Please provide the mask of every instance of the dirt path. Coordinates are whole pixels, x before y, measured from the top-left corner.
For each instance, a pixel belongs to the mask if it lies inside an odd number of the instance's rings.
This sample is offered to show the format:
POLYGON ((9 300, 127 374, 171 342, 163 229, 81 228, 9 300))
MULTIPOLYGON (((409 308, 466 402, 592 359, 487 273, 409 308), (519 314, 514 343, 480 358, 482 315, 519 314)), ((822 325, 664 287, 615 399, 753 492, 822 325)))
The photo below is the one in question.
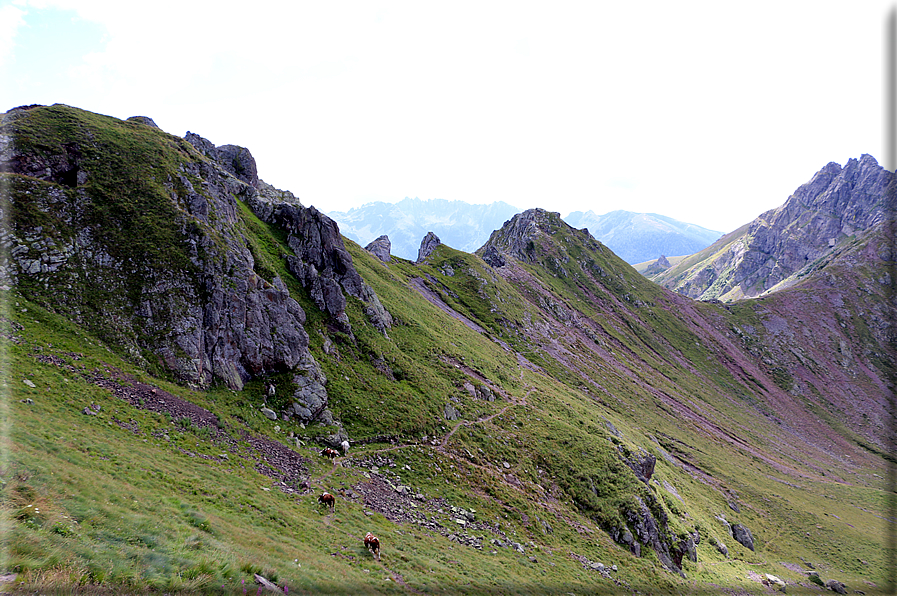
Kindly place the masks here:
POLYGON ((473 421, 464 420, 460 420, 443 439, 436 449, 442 452, 450 439, 461 426, 471 426, 491 421, 493 419, 504 414, 509 409, 513 407, 526 405, 528 396, 536 389, 530 386, 525 395, 518 400, 513 400, 507 405, 497 412, 487 416, 479 418, 473 421))

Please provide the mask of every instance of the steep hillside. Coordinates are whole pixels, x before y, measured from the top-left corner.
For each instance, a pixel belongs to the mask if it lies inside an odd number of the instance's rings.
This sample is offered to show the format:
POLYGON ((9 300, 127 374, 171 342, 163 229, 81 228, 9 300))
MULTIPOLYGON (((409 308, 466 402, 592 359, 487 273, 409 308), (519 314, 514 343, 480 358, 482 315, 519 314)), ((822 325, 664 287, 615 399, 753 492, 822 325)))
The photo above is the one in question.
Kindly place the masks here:
POLYGON ((868 232, 884 225, 887 211, 885 199, 889 192, 893 195, 894 175, 881 167, 871 155, 863 155, 859 160, 851 159, 843 168, 835 163, 829 163, 808 182, 796 190, 780 208, 764 213, 748 225, 725 236, 706 249, 651 277, 658 283, 692 298, 730 300, 761 295, 789 285, 817 268, 844 244, 850 244, 868 232))
POLYGON ((397 203, 374 202, 343 212, 333 212, 328 215, 338 222, 343 235, 364 246, 381 236, 388 236, 391 246, 392 254, 408 260, 415 260, 421 240, 428 232, 433 232, 450 245, 470 253, 481 246, 490 233, 517 212, 518 208, 500 201, 485 205, 477 205, 441 199, 424 200, 407 198, 397 203))
POLYGON ((241 593, 257 582, 288 593, 556 594, 561 593, 769 593, 781 580, 790 593, 814 593, 828 581, 867 593, 887 591, 890 565, 880 543, 886 524, 884 474, 893 357, 888 347, 888 297, 881 258, 884 237, 841 245, 840 256, 793 287, 761 299, 729 305, 694 301, 651 283, 588 233, 565 224, 556 213, 534 209, 511 217, 474 255, 434 242, 421 262, 380 258, 339 236, 332 220, 258 179, 249 151, 188 134, 184 140, 157 130, 147 117, 122 121, 63 106, 11 110, 0 122, 4 289, 0 322, 4 363, 2 447, 3 578, 21 593, 82 589, 96 592, 241 593), (363 546, 367 531, 379 536, 383 557, 377 560, 363 546), (317 503, 323 490, 336 495, 335 510, 317 503))
POLYGON ((657 258, 662 255, 668 256, 689 255, 704 249, 719 238, 723 234, 693 224, 685 223, 663 215, 615 210, 600 216, 591 211, 574 211, 564 218, 567 223, 576 228, 587 228, 594 237, 610 248, 627 263, 633 264, 657 258))

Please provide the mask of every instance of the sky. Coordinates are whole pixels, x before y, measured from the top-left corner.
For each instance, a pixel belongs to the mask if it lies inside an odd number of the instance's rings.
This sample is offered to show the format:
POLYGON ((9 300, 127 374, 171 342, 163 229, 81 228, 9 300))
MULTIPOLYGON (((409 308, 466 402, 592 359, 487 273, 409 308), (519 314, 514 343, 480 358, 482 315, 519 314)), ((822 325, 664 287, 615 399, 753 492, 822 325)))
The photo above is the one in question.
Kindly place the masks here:
POLYGON ((884 165, 885 18, 895 2, 838 0, 758 2, 453 1, 213 2, 159 0, 149 4, 111 0, 0 0, 0 113, 18 105, 62 103, 113 117, 150 116, 163 131, 180 136, 192 131, 217 144, 246 146, 256 159, 260 178, 325 212, 342 211, 374 201, 397 202, 406 197, 486 203, 501 200, 523 209, 539 207, 562 213, 591 210, 600 215, 616 209, 656 213, 728 233, 780 204, 828 162, 845 163, 868 152, 884 165))

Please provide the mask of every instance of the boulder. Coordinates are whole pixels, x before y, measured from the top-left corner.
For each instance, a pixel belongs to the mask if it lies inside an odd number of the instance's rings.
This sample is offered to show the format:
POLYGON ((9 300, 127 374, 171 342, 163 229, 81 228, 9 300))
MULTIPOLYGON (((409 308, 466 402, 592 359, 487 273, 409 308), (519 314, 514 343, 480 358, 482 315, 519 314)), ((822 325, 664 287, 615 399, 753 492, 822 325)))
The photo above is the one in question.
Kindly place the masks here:
POLYGON ((786 588, 786 583, 781 579, 774 575, 766 573, 762 582, 766 585, 777 588, 779 590, 784 592, 786 588))
POLYGON ((460 412, 451 404, 446 404, 444 408, 444 415, 445 419, 451 421, 458 420, 460 417, 460 412))
POLYGON ((825 587, 834 592, 841 594, 847 594, 847 586, 844 584, 836 580, 829 580, 825 583, 825 587))
POLYGON ((487 401, 491 402, 495 401, 495 396, 489 388, 488 386, 482 385, 477 385, 475 389, 475 393, 477 398, 487 401))
POLYGON ((747 548, 753 551, 755 550, 753 538, 749 529, 741 524, 734 524, 731 526, 733 538, 747 548))

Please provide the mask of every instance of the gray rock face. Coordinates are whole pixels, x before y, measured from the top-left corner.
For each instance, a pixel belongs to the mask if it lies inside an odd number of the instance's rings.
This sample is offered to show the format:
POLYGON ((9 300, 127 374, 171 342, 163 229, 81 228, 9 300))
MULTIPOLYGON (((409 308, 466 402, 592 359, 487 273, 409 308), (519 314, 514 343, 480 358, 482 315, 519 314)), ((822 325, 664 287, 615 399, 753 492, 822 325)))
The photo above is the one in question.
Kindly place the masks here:
MULTIPOLYGON (((177 170, 167 172, 167 198, 138 188, 140 200, 153 201, 155 211, 170 212, 158 225, 165 226, 165 246, 155 247, 139 242, 124 248, 105 230, 122 224, 98 219, 92 208, 96 195, 91 183, 96 173, 111 167, 107 156, 91 143, 88 123, 55 153, 38 153, 19 149, 15 141, 19 126, 26 126, 34 110, 4 121, 0 137, 12 140, 0 146, 4 169, 21 175, 9 190, 12 203, 44 212, 45 225, 32 227, 22 220, 4 241, 13 247, 7 269, 21 290, 37 301, 52 300, 54 308, 113 342, 124 346, 139 363, 150 357, 172 369, 183 382, 204 387, 217 380, 237 390, 250 378, 300 366, 315 367, 304 328, 305 314, 278 277, 267 281, 254 272, 254 259, 238 229, 239 214, 234 196, 244 197, 253 190, 213 162, 198 159, 182 161, 177 170), (43 287, 54 288, 52 297, 43 295, 43 287), (165 257, 153 256, 153 249, 164 251, 165 257)), ((79 111, 63 106, 42 108, 77 120, 79 111)), ((215 147, 194 134, 195 144, 214 155, 215 147)), ((110 117, 108 127, 121 127, 125 136, 130 127, 110 117)), ((115 166, 125 169, 143 165, 127 163, 115 166)))
POLYGON ((294 254, 287 258, 288 268, 309 292, 312 299, 321 310, 330 314, 342 331, 351 334, 351 326, 345 311, 347 294, 365 303, 365 312, 372 324, 383 333, 392 326, 392 317, 369 286, 364 283, 353 264, 351 256, 346 249, 336 223, 313 207, 305 208, 300 205, 284 202, 272 204, 270 194, 255 193, 246 201, 260 219, 276 225, 287 233, 287 241, 294 254))
POLYGON ((367 245, 366 250, 371 253, 385 263, 391 263, 391 244, 387 235, 382 235, 367 245))
POLYGON ((422 240, 418 254, 417 263, 423 262, 441 243, 440 239, 432 232, 428 232, 426 236, 422 240))
POLYGON ((740 543, 754 552, 755 549, 752 535, 749 529, 741 524, 734 524, 731 526, 733 538, 740 543))
POLYGON ((185 140, 192 145, 203 155, 216 162, 218 161, 218 151, 215 145, 211 141, 189 131, 185 134, 185 140))
MULTIPOLYGON (((44 212, 45 225, 35 227, 22 220, 0 238, 10 249, 10 261, 0 264, 10 282, 15 281, 22 293, 38 302, 52 301, 53 307, 111 342, 124 346, 139 363, 151 358, 171 369, 182 381, 202 388, 216 381, 239 390, 248 379, 286 370, 296 370, 296 403, 306 411, 293 414, 306 423, 327 415, 326 379, 308 349, 308 337, 304 329, 305 314, 279 277, 266 280, 255 272, 255 261, 239 228, 240 214, 234 196, 250 201, 260 193, 216 161, 219 156, 248 156, 239 149, 220 151, 199 135, 188 135, 193 146, 209 159, 182 160, 177 170, 168 172, 167 197, 148 196, 156 209, 172 211, 166 222, 172 231, 162 260, 136 249, 131 255, 112 243, 103 227, 115 224, 89 217, 94 196, 90 182, 98 168, 107 167, 105 154, 92 154, 89 132, 83 139, 74 138, 56 153, 37 154, 19 150, 15 143, 18 124, 26 124, 32 112, 24 109, 16 118, 4 118, 0 133, 0 168, 22 175, 8 189, 11 203, 44 212), (52 297, 41 293, 44 287, 53 288, 52 297)), ((276 191, 259 182, 266 196, 297 202, 290 194, 276 191)), ((65 110, 66 116, 77 120, 79 111, 64 106, 42 109, 65 110)), ((125 126, 110 117, 109 127, 125 126)))
POLYGON ((259 184, 256 162, 248 149, 233 145, 223 145, 218 148, 218 160, 221 165, 238 179, 255 188, 258 188, 259 184))
POLYGON ((201 153, 216 163, 239 180, 255 188, 259 188, 259 180, 255 160, 248 149, 233 145, 224 145, 216 147, 212 142, 194 133, 188 131, 184 138, 201 153))
MULTIPOLYGON (((533 252, 541 234, 540 225, 547 220, 549 213, 542 209, 531 209, 516 215, 503 226, 501 230, 494 232, 484 247, 478 251, 481 255, 489 254, 501 256, 501 252, 507 252, 523 262, 531 262, 533 258, 533 252)), ((497 261, 496 256, 490 256, 491 260, 497 261)), ((559 213, 553 214, 559 218, 559 213)))
POLYGON ((871 155, 862 155, 859 160, 851 158, 843 168, 835 163, 829 163, 808 182, 797 189, 781 207, 764 213, 752 222, 736 238, 725 237, 719 247, 718 256, 694 266, 688 273, 676 272, 676 282, 666 281, 661 274, 657 281, 689 297, 706 299, 720 297, 735 289, 738 297, 753 297, 761 294, 830 253, 839 242, 864 232, 883 223, 886 217, 886 190, 895 183, 895 175, 882 168, 871 155))
POLYGON ((628 525, 634 532, 634 538, 630 543, 631 550, 637 557, 641 555, 640 543, 653 549, 662 563, 668 568, 680 574, 682 553, 670 544, 667 516, 660 507, 655 507, 655 514, 640 497, 635 497, 639 505, 638 511, 629 511, 625 513, 628 525))
POLYGON ((483 252, 482 257, 485 262, 491 266, 496 268, 505 266, 506 262, 504 258, 501 254, 495 247, 496 246, 488 245, 483 252))

